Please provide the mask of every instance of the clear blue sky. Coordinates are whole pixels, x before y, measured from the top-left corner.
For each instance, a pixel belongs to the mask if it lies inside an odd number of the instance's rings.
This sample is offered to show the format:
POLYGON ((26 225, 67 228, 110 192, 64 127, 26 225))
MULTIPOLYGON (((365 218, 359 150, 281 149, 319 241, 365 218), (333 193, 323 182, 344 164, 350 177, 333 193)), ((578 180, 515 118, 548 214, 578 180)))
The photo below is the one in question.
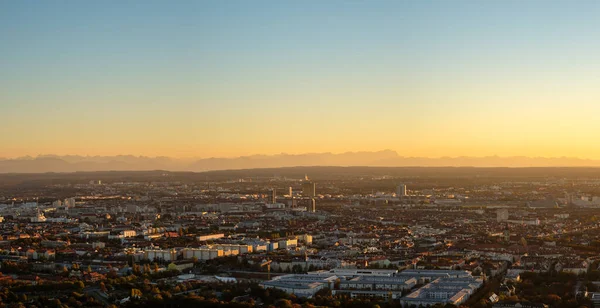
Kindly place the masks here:
POLYGON ((393 149, 404 155, 432 156, 489 155, 574 156, 600 158, 600 147, 592 143, 600 128, 600 1, 155 1, 4 1, 0 3, 0 113, 4 118, 0 130, 0 156, 51 154, 129 154, 185 156, 229 156, 257 153, 341 151, 393 149))

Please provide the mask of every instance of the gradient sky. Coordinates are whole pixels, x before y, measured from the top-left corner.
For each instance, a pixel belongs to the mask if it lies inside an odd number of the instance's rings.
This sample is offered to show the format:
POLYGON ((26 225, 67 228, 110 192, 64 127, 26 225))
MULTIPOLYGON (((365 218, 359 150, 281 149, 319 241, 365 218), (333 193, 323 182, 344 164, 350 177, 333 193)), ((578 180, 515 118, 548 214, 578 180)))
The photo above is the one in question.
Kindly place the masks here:
POLYGON ((0 1, 0 157, 46 154, 114 155, 121 154, 198 157, 280 153, 335 152, 392 149, 405 156, 482 156, 486 155, 569 156, 600 159, 600 1, 205 1, 22 1, 0 1))

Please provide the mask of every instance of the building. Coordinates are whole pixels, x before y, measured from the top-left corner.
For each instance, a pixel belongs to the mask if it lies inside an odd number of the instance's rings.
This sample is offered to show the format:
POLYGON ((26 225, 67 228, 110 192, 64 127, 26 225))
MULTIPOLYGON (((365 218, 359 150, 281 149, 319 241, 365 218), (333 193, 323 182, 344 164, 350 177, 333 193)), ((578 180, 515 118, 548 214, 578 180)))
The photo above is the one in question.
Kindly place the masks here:
POLYGON ((216 244, 209 247, 216 249, 223 250, 226 256, 228 251, 230 255, 237 255, 241 254, 252 253, 253 251, 253 246, 251 245, 226 244, 225 244, 216 244))
POLYGON ((313 197, 311 200, 310 212, 311 212, 315 213, 316 211, 316 201, 313 197))
POLYGON ((144 255, 145 259, 152 261, 173 261, 177 260, 177 252, 173 249, 166 249, 164 250, 156 249, 145 250, 144 255))
POLYGON ((594 305, 596 307, 600 306, 600 294, 599 292, 596 292, 592 293, 588 293, 589 297, 594 305))
POLYGON ((308 176, 305 176, 305 179, 302 184, 302 191, 303 191, 302 195, 305 197, 311 197, 311 198, 316 196, 316 187, 315 183, 309 180, 308 176))
POLYGON ((412 289, 417 283, 416 278, 404 277, 367 276, 359 276, 347 280, 343 279, 340 281, 338 289, 332 291, 332 294, 347 294, 352 298, 381 298, 385 300, 390 299, 398 299, 402 296, 402 292, 412 289))
POLYGON ((508 220, 509 218, 509 214, 508 209, 498 209, 496 213, 497 215, 497 222, 503 222, 508 220))
POLYGON ((133 204, 128 204, 126 207, 126 211, 129 213, 136 213, 137 211, 137 205, 133 204))
POLYGON ((537 218, 533 218, 531 219, 522 219, 520 220, 516 219, 510 220, 506 220, 507 223, 521 225, 540 225, 541 221, 537 218))
POLYGON ((311 235, 307 234, 305 234, 297 236, 297 239, 302 242, 308 245, 311 245, 313 241, 313 237, 311 235))
POLYGON ((37 223, 46 222, 46 218, 42 212, 38 210, 36 216, 30 218, 30 222, 35 223, 37 223))
POLYGON ((394 277, 393 274, 397 272, 393 270, 370 270, 334 269, 330 271, 321 270, 300 275, 295 274, 276 277, 273 280, 261 283, 262 288, 276 288, 300 297, 312 297, 319 290, 326 287, 332 289, 332 294, 345 294, 353 298, 369 298, 392 299, 399 299, 402 295, 402 293, 411 289, 417 284, 417 279, 409 277, 394 277))
POLYGON ((404 306, 432 306, 436 304, 451 304, 457 306, 467 301, 470 296, 483 285, 483 280, 480 278, 469 277, 463 278, 447 277, 445 278, 439 278, 409 294, 401 298, 400 303, 404 306))
POLYGON ((124 230, 122 231, 121 231, 116 234, 109 234, 108 237, 110 239, 121 239, 135 237, 137 236, 137 232, 134 230, 124 230))
POLYGON ((68 198, 66 199, 65 199, 63 203, 65 207, 70 208, 72 208, 76 206, 76 202, 74 198, 68 198))
POLYGON ((208 248, 186 248, 182 250, 183 258, 189 260, 195 258, 202 261, 209 260, 224 256, 224 252, 220 249, 208 248))
POLYGON ((200 241, 204 241, 215 240, 223 238, 225 235, 222 233, 218 234, 216 234, 202 235, 197 237, 197 240, 200 241))
POLYGON ((273 288, 281 290, 287 293, 296 295, 298 297, 312 298, 319 290, 326 288, 332 288, 337 278, 335 275, 312 275, 287 275, 276 277, 274 279, 260 283, 259 285, 265 289, 273 288))
POLYGON ((471 278, 472 276, 470 272, 462 270, 419 270, 407 269, 397 274, 397 276, 402 276, 413 277, 417 279, 420 283, 424 283, 435 280, 439 278, 454 278, 458 279, 465 278, 471 278))
POLYGON ((272 204, 278 203, 276 201, 276 188, 272 188, 271 203, 272 204))
POLYGON ((335 268, 328 271, 323 271, 309 272, 309 274, 327 274, 325 273, 334 274, 337 276, 349 277, 364 276, 373 276, 390 277, 394 276, 398 274, 398 270, 386 269, 356 269, 348 268, 350 269, 340 268, 335 268))
POLYGON ((401 184, 396 187, 396 196, 399 197, 406 197, 408 195, 407 192, 407 186, 405 184, 401 184))
POLYGON ((298 239, 296 238, 291 238, 287 239, 282 239, 278 240, 278 245, 279 249, 283 249, 294 248, 298 246, 298 239))
POLYGON ((122 231, 121 232, 121 233, 125 238, 130 237, 134 237, 138 234, 137 233, 135 230, 124 230, 122 231))

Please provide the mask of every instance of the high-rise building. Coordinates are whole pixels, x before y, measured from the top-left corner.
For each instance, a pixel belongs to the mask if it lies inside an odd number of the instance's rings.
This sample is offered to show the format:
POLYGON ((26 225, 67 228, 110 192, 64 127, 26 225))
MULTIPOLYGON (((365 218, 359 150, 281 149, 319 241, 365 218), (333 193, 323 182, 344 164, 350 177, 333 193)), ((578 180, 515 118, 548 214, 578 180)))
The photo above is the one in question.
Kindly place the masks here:
POLYGON ((274 204, 276 203, 276 188, 272 188, 272 190, 271 203, 274 204))
POLYGON ((315 183, 311 181, 307 178, 303 181, 302 186, 302 195, 305 197, 315 197, 316 195, 316 187, 315 183))
POLYGON ((293 190, 291 186, 289 188, 289 197, 292 197, 293 195, 293 190))
POLYGON ((396 196, 400 197, 404 197, 407 196, 407 188, 405 184, 401 184, 397 186, 396 191, 396 196))
POLYGON ((497 212, 497 222, 500 222, 505 221, 509 219, 509 213, 508 209, 498 209, 497 212))
POLYGON ((311 212, 315 213, 316 211, 316 202, 314 198, 311 199, 311 203, 310 212, 311 212))

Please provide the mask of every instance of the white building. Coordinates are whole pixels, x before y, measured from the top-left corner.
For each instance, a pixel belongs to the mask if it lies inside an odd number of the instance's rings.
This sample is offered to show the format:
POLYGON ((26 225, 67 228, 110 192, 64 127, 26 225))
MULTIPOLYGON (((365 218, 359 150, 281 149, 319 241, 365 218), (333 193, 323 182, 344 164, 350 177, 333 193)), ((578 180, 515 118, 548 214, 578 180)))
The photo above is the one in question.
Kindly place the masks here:
POLYGON ((213 245, 209 246, 210 248, 223 250, 226 255, 228 254, 227 252, 232 255, 236 255, 240 254, 251 253, 253 252, 253 246, 251 245, 226 244, 225 244, 215 244, 217 245, 213 245))
POLYGON ((275 277, 274 279, 260 283, 260 286, 266 289, 275 288, 283 291, 287 293, 296 295, 298 297, 304 297, 308 298, 312 297, 320 290, 324 288, 332 288, 337 278, 335 275, 285 275, 283 276, 275 277))
POLYGON ((405 305, 428 306, 432 306, 436 304, 446 304, 448 303, 457 306, 467 301, 472 294, 483 285, 483 280, 479 278, 468 277, 464 278, 456 278, 439 278, 409 294, 401 298, 400 302, 403 306, 405 305))
POLYGON ((333 274, 339 277, 347 277, 368 276, 375 276, 390 277, 395 276, 398 272, 398 270, 386 269, 356 269, 348 268, 350 269, 340 268, 335 268, 328 271, 321 271, 309 272, 309 274, 324 274, 326 273, 333 274))
POLYGON ((417 284, 417 280, 415 278, 403 277, 368 276, 360 276, 346 280, 340 280, 339 289, 334 290, 332 294, 339 294, 341 293, 348 294, 353 298, 383 298, 390 298, 386 293, 391 293, 393 300, 401 297, 403 291, 410 290, 417 284))
POLYGON ((283 249, 294 248, 298 246, 298 240, 294 238, 295 239, 283 239, 278 241, 278 245, 279 249, 283 249))
POLYGON ((194 257, 201 261, 210 260, 224 256, 224 252, 220 249, 206 248, 186 248, 182 250, 184 260, 185 259, 193 259, 194 257))
POLYGON ((204 241, 215 240, 220 239, 224 237, 224 234, 220 233, 222 234, 214 234, 198 236, 197 239, 199 241, 204 241))
POLYGON ((465 278, 471 278, 472 276, 469 271, 459 270, 421 270, 407 269, 397 274, 397 276, 413 277, 417 279, 421 283, 435 280, 439 278, 454 278, 458 279, 465 278))

